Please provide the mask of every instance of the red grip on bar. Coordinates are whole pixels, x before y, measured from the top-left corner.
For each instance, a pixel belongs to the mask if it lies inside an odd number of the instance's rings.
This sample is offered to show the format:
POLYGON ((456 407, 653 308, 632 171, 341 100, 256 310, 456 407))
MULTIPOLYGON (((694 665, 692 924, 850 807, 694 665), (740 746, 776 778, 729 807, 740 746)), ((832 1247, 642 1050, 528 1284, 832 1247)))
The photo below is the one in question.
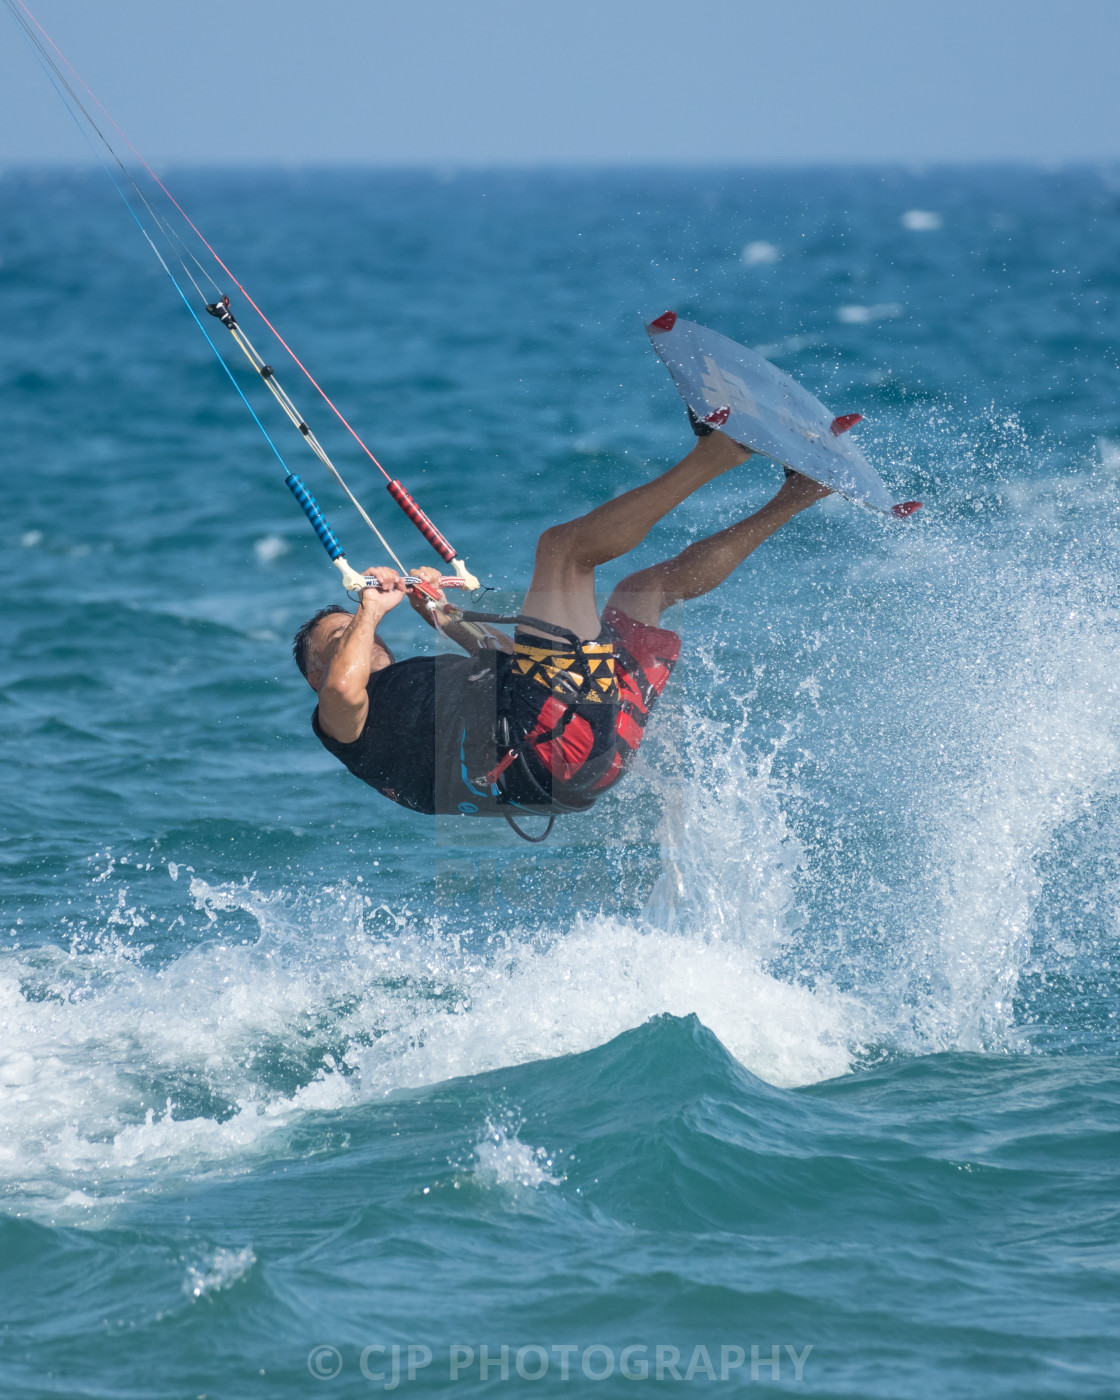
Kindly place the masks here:
POLYGON ((456 551, 430 520, 399 481, 391 479, 387 484, 388 492, 440 556, 448 563, 456 558, 456 551))

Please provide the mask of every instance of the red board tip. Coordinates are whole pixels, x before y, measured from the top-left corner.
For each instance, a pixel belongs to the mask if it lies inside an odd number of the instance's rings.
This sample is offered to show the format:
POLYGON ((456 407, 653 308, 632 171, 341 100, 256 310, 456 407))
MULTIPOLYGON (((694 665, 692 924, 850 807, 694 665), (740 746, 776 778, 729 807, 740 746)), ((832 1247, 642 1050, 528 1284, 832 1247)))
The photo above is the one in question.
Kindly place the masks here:
POLYGON ((677 318, 677 312, 669 310, 648 324, 647 329, 651 332, 667 332, 672 330, 675 325, 677 318))
POLYGON ((727 405, 712 411, 704 416, 701 421, 713 427, 722 427, 728 420, 730 413, 730 409, 727 405))
POLYGON ((862 420, 863 415, 858 413, 837 416, 832 420, 831 427, 832 434, 838 436, 847 431, 862 420))
POLYGON ((922 502, 916 501, 901 502, 892 507, 892 512, 896 517, 903 518, 910 516, 922 507, 922 502))

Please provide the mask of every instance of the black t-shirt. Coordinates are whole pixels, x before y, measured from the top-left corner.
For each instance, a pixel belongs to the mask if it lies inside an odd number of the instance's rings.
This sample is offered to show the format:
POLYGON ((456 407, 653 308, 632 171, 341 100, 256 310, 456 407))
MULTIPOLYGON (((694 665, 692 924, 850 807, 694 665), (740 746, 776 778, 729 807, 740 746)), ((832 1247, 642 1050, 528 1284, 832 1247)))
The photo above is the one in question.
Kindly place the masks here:
MULTIPOLYGON (((322 732, 317 706, 312 716, 312 728, 322 744, 358 777, 398 804, 429 814, 448 809, 439 801, 445 782, 437 783, 437 773, 445 774, 448 741, 437 719, 464 713, 471 672, 480 670, 473 657, 439 656, 407 659, 374 672, 368 681, 369 713, 359 739, 345 744, 322 732)), ((459 739, 462 725, 454 726, 454 738, 459 739)))

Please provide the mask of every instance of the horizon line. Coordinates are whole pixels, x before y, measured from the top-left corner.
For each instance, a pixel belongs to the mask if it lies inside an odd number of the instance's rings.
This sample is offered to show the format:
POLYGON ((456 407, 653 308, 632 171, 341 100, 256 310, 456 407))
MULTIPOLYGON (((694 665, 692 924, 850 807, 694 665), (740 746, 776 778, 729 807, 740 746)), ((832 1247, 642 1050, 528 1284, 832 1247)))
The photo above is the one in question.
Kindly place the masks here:
MULTIPOLYGON (((473 160, 437 159, 399 160, 334 160, 315 157, 304 160, 281 159, 153 158, 151 163, 170 171, 207 171, 291 173, 309 171, 380 173, 421 173, 444 177, 462 174, 601 173, 644 171, 667 173, 883 170, 918 176, 936 171, 1001 169, 1053 173, 1075 170, 1096 171, 1120 166, 1120 153, 1109 156, 1072 156, 1060 158, 1006 156, 915 158, 889 157, 736 159, 687 161, 665 158, 601 159, 473 160)), ((0 178, 13 173, 54 172, 84 173, 102 170, 96 158, 0 158, 0 178)))

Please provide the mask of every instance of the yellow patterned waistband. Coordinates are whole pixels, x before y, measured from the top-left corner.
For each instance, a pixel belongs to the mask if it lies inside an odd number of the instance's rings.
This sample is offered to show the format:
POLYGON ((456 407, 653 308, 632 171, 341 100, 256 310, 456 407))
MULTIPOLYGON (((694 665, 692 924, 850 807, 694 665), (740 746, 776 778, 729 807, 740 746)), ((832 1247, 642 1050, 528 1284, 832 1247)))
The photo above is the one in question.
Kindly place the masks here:
POLYGON ((561 699, 597 702, 618 702, 619 694, 615 673, 615 657, 611 642, 584 642, 577 653, 571 647, 533 646, 515 639, 513 658, 513 672, 545 686, 561 699))

